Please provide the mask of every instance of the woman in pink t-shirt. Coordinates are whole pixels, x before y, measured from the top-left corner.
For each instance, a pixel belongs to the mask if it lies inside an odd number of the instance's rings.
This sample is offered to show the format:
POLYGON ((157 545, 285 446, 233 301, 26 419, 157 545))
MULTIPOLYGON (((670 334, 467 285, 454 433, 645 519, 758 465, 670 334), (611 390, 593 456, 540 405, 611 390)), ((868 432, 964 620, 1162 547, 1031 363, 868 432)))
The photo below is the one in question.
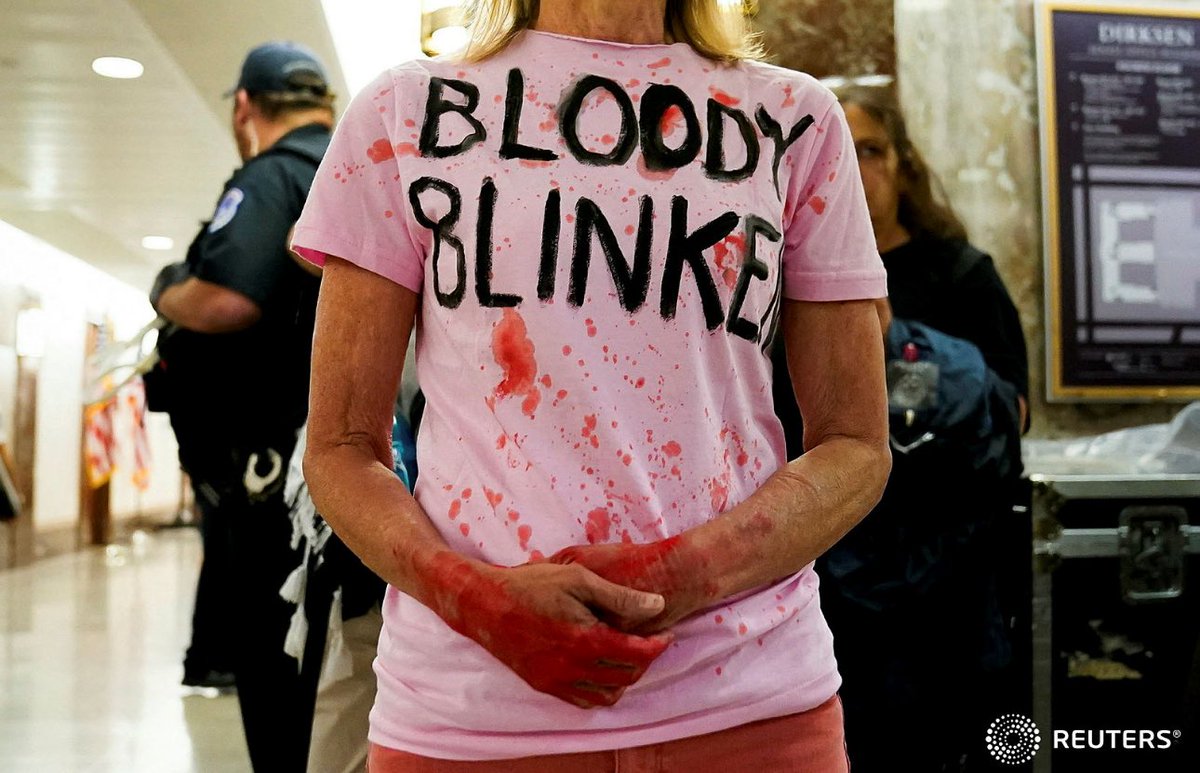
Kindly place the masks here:
POLYGON ((835 98, 808 76, 757 62, 739 17, 714 0, 478 0, 466 56, 398 64, 358 95, 341 122, 296 229, 296 251, 325 268, 315 344, 306 472, 314 501, 345 542, 389 583, 376 668, 380 691, 371 718, 372 770, 599 771, 654 762, 661 770, 845 770, 837 671, 811 565, 876 503, 889 469, 881 333, 873 302, 886 291, 848 130, 835 98), (392 476, 388 427, 409 334, 415 324, 417 373, 428 401, 417 446, 421 474, 413 497, 392 476), (783 335, 805 425, 807 454, 789 463, 771 401, 770 346, 783 335))

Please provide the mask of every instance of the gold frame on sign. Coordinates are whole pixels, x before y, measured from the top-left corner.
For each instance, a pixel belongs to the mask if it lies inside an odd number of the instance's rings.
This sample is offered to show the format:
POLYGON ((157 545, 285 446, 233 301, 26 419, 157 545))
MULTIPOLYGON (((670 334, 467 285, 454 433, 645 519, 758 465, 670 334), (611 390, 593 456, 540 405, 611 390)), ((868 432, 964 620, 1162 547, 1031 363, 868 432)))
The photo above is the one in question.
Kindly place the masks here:
POLYGON ((1053 26, 1053 15, 1057 12, 1068 12, 1192 19, 1200 20, 1200 9, 1166 4, 1148 7, 1125 3, 1074 2, 1070 0, 1038 0, 1037 42, 1039 85, 1039 101, 1041 110, 1042 184, 1043 191, 1046 316, 1046 395, 1049 402, 1091 401, 1100 402, 1145 401, 1180 401, 1200 399, 1200 386, 1068 386, 1064 383, 1061 316, 1062 308, 1061 266, 1062 260, 1059 195, 1060 190, 1057 104, 1053 26))

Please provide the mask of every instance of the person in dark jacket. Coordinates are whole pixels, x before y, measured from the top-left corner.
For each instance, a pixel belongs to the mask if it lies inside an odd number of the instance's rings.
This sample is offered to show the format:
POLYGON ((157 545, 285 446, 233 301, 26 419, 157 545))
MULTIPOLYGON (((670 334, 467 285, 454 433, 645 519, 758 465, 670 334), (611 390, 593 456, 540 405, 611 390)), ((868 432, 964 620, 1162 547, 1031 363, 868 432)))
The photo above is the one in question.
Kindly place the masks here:
MULTIPOLYGON (((889 336, 889 383, 893 423, 893 471, 881 502, 865 520, 818 562, 822 603, 835 636, 835 650, 842 673, 848 750, 856 773, 903 769, 926 772, 970 770, 983 755, 987 723, 1011 709, 1014 698, 996 688, 1012 665, 1005 564, 1015 564, 1020 555, 1001 555, 1014 526, 1012 507, 1021 470, 1019 437, 1027 424, 1028 370, 1026 348, 1016 309, 990 257, 973 247, 953 210, 934 195, 936 181, 909 137, 892 89, 856 87, 839 94, 851 128, 877 242, 888 273, 889 299, 878 308, 886 327, 896 317, 889 336), (944 410, 908 413, 907 423, 926 421, 930 426, 906 427, 895 373, 931 374, 929 400, 944 410), (963 352, 980 361, 976 377, 967 380, 963 352), (960 401, 972 410, 953 411, 947 402, 960 401)), ((791 457, 803 452, 801 423, 783 367, 776 365, 775 406, 783 421, 791 457)))
POLYGON ((309 365, 319 279, 290 254, 288 240, 331 137, 333 101, 323 66, 308 48, 283 42, 260 45, 248 54, 233 92, 232 127, 243 165, 227 182, 211 220, 203 225, 184 261, 164 267, 151 290, 151 305, 172 324, 159 340, 160 364, 146 377, 149 407, 168 412, 179 444, 181 464, 192 480, 201 517, 205 555, 197 591, 192 644, 185 661, 184 685, 210 685, 228 670, 233 672, 251 761, 256 770, 304 771, 320 658, 303 674, 282 649, 292 612, 278 591, 297 561, 283 489, 288 461, 307 410, 309 365))

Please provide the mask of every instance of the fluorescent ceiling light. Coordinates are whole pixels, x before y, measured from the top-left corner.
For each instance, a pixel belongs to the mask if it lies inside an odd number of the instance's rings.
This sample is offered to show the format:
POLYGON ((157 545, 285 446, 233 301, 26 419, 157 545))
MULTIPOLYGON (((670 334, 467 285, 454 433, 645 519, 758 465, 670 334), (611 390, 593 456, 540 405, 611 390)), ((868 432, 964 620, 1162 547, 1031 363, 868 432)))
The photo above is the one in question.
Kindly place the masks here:
POLYGON ((421 3, 416 0, 321 0, 325 16, 351 97, 383 71, 399 63, 423 57, 421 49, 421 3))
POLYGON ((136 60, 120 57, 100 57, 93 61, 92 68, 95 73, 105 77, 117 79, 133 79, 140 78, 144 72, 144 66, 136 60))
POLYGON ((161 251, 167 251, 174 248, 174 241, 171 237, 150 235, 143 238, 142 243, 143 248, 150 250, 161 251))

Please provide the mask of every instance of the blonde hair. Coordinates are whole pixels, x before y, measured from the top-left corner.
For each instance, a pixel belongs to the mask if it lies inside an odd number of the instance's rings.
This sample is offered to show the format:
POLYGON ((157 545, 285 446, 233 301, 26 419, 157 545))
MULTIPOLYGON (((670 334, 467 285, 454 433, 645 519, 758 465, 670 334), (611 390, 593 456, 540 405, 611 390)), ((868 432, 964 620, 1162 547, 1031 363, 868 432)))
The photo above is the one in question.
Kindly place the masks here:
MULTIPOLYGON (((667 0, 664 27, 668 42, 685 42, 706 58, 727 63, 748 59, 760 59, 764 54, 758 34, 750 30, 742 13, 720 8, 717 0, 667 0)), ((470 0, 467 11, 468 24, 471 31, 471 40, 463 55, 466 61, 479 62, 500 53, 522 33, 537 21, 541 0, 470 0)))

